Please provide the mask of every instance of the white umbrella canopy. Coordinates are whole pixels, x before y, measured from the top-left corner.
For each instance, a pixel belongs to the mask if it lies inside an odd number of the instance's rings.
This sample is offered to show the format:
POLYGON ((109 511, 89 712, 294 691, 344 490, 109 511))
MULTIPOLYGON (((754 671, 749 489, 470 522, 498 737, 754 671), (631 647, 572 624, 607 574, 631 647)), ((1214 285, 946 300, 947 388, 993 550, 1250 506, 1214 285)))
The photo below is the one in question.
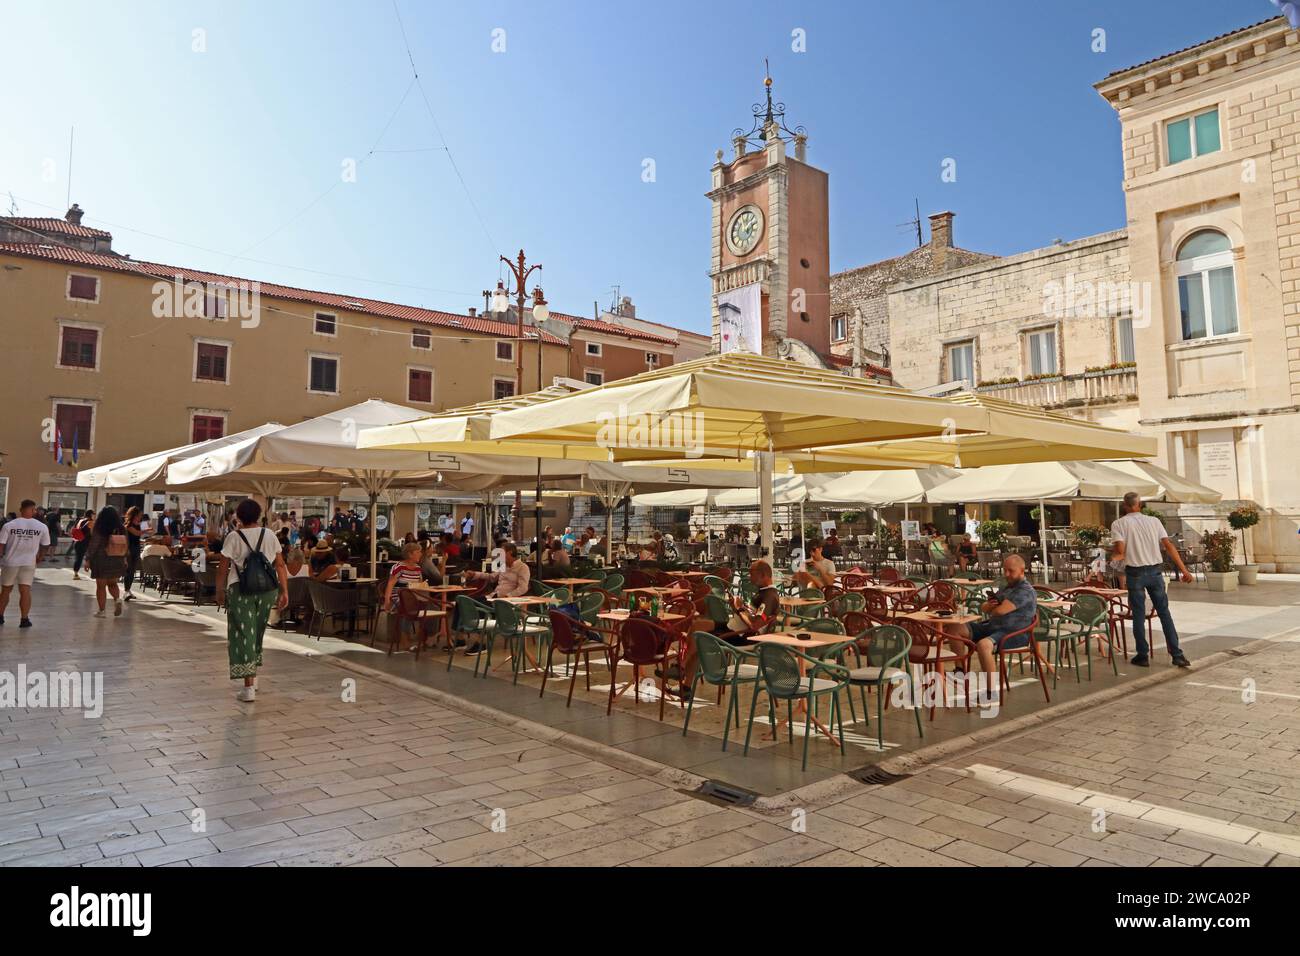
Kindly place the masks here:
MULTIPOLYGON (((277 428, 229 445, 180 458, 167 468, 167 486, 212 487, 234 482, 283 482, 285 487, 306 484, 345 482, 358 486, 369 495, 372 515, 377 498, 391 487, 423 487, 437 485, 440 475, 426 452, 366 450, 356 448, 357 434, 365 427, 392 424, 425 416, 424 411, 373 399, 288 426, 277 428)), ((372 569, 377 552, 377 532, 374 519, 370 520, 372 569)))
POLYGON ((1064 498, 1117 499, 1132 490, 1144 495, 1156 495, 1159 486, 1149 478, 1141 479, 1098 462, 1083 461, 1039 462, 1009 465, 993 465, 963 470, 957 477, 932 487, 926 495, 931 503, 960 503, 1046 500, 1064 498))
POLYGON ((959 470, 943 466, 934 466, 924 469, 913 469, 851 472, 826 482, 819 487, 818 500, 824 502, 851 503, 875 506, 918 503, 923 502, 931 488, 960 476, 959 470))
MULTIPOLYGON (((829 475, 823 476, 783 475, 772 478, 772 504, 799 504, 814 500, 820 500, 820 489, 828 480, 838 476, 829 475)), ((718 493, 715 497, 715 502, 718 507, 757 507, 760 503, 760 493, 758 488, 736 488, 718 493)))
POLYGON ((1210 504, 1219 502, 1223 497, 1219 492, 1151 463, 1137 460, 1103 461, 1105 466, 1122 472, 1142 481, 1152 480, 1158 484, 1160 490, 1153 495, 1144 496, 1172 503, 1201 503, 1210 504))
POLYGON ((1065 461, 1061 462, 1036 462, 1008 465, 992 465, 965 470, 957 477, 932 488, 927 496, 931 503, 966 503, 977 502, 1038 501, 1042 518, 1039 523, 1039 531, 1044 582, 1048 579, 1048 561, 1046 500, 1067 498, 1116 499, 1133 490, 1145 496, 1155 494, 1159 486, 1154 481, 1137 478, 1122 471, 1091 461, 1065 461))
POLYGON ((82 470, 77 477, 77 485, 81 487, 136 488, 165 484, 166 472, 169 465, 181 458, 208 453, 256 438, 282 428, 279 423, 268 423, 220 438, 184 445, 82 470))

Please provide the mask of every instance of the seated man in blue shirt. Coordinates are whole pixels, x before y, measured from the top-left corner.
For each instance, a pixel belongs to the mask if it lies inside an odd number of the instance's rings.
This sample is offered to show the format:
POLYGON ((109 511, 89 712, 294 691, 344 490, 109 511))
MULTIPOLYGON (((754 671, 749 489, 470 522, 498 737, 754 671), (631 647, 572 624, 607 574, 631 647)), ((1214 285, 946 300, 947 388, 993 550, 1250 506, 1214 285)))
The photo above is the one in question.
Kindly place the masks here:
MULTIPOLYGON (((1005 641, 1006 636, 1027 629, 1033 622, 1037 613, 1037 595, 1027 578, 1024 560, 1017 554, 1006 556, 1002 565, 1006 586, 981 605, 981 610, 988 616, 987 620, 954 627, 954 631, 960 636, 974 642, 981 668, 989 678, 987 686, 991 689, 999 686, 994 676, 997 670, 995 650, 1023 648, 1028 644, 1029 635, 1024 632, 1005 641)), ((961 650, 959 644, 953 649, 961 650)))

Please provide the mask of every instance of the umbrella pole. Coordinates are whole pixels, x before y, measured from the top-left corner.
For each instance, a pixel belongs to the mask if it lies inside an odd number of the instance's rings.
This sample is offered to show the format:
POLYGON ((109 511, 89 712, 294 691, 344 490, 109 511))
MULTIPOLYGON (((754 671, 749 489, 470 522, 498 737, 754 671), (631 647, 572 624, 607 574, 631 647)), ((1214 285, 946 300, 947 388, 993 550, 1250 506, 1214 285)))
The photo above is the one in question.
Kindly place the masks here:
POLYGON ((774 456, 772 452, 757 452, 757 462, 759 486, 761 555, 766 548, 766 554, 774 556, 773 539, 773 490, 772 486, 774 466, 773 462, 774 456))
POLYGON ((370 577, 377 577, 377 508, 378 494, 372 487, 369 496, 369 511, 368 515, 370 527, 370 577))
POLYGON ((1043 568, 1042 573, 1043 585, 1048 584, 1050 571, 1049 566, 1047 534, 1047 514, 1044 499, 1039 499, 1040 513, 1040 545, 1042 553, 1043 568))
POLYGON ((800 520, 799 529, 799 538, 801 545, 801 550, 805 558, 808 556, 808 549, 806 539, 806 526, 804 510, 804 503, 802 498, 799 503, 799 516, 800 520))

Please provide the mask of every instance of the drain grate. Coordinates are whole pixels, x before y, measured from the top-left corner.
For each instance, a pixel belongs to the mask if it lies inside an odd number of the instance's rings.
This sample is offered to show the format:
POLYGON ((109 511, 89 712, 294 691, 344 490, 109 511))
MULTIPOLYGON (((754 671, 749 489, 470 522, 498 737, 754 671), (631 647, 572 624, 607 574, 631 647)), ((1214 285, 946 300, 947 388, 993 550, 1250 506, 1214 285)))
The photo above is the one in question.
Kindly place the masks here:
POLYGON ((726 806, 748 806, 753 804, 759 795, 755 792, 718 781, 708 780, 695 790, 691 791, 681 791, 695 797, 726 806))
POLYGON ((870 766, 847 774, 854 779, 865 784, 885 786, 909 778, 911 774, 894 774, 877 766, 870 766))

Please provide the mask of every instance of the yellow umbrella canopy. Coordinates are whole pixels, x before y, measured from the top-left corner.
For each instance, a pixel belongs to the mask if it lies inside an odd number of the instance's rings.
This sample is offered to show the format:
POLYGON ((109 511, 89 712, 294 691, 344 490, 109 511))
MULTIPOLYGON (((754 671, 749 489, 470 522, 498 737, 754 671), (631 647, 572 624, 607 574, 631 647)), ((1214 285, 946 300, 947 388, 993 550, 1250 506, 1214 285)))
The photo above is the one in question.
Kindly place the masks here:
POLYGON ((987 415, 983 410, 822 369, 812 369, 787 361, 743 353, 726 353, 663 368, 551 400, 527 403, 491 416, 489 438, 605 449, 616 461, 711 457, 743 459, 755 452, 787 453, 828 445, 902 440, 985 431, 987 415))
POLYGON ((928 463, 970 468, 993 465, 1038 462, 1079 461, 1124 457, 1145 457, 1157 454, 1157 440, 1064 415, 964 392, 949 399, 954 405, 982 411, 987 417, 985 430, 979 434, 948 434, 937 438, 826 447, 811 450, 805 455, 792 455, 794 471, 801 473, 841 471, 877 468, 879 459, 906 458, 920 459, 928 463))

